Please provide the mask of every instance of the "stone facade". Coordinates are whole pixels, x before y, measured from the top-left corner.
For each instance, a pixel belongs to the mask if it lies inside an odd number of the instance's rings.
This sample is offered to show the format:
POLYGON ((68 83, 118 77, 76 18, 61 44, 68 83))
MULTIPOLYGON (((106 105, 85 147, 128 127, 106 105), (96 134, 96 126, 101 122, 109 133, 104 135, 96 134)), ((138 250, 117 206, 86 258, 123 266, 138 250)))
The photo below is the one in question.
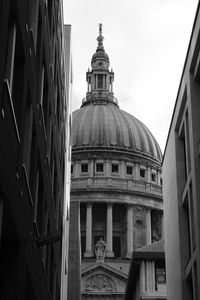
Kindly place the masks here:
POLYGON ((165 261, 164 244, 164 240, 160 240, 137 250, 133 252, 129 273, 127 286, 126 287, 125 300, 138 300, 147 299, 158 300, 162 299, 165 300, 167 299, 166 288, 166 274, 165 261))
POLYGON ((82 299, 96 299, 98 294, 98 299, 122 299, 125 289, 130 261, 133 251, 152 242, 162 238, 162 194, 161 151, 155 139, 143 123, 127 113, 119 109, 118 102, 114 96, 113 89, 114 71, 109 69, 109 59, 104 50, 103 44, 102 27, 100 26, 97 49, 92 59, 92 69, 87 72, 88 91, 80 109, 73 113, 72 136, 73 134, 72 149, 71 192, 71 203, 78 203, 80 207, 80 225, 81 247, 81 291, 82 299), (99 262, 95 256, 95 244, 102 239, 106 244, 105 258, 99 262))

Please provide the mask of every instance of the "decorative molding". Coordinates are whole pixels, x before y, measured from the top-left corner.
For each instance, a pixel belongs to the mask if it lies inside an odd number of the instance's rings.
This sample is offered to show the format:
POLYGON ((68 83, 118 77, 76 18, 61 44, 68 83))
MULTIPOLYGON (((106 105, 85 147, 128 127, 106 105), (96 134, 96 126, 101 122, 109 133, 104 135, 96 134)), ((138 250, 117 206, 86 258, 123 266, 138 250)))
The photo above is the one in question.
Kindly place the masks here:
POLYGON ((97 189, 107 189, 111 191, 112 190, 122 190, 128 192, 135 192, 144 193, 146 197, 148 195, 152 195, 158 197, 162 199, 162 188, 160 185, 139 180, 129 179, 120 178, 111 176, 112 177, 103 177, 97 176, 99 177, 90 178, 82 178, 84 177, 78 178, 72 178, 71 181, 71 191, 75 190, 77 193, 77 190, 81 189, 86 190, 87 188, 92 190, 97 189))
POLYGON ((97 274, 90 276, 87 280, 85 286, 85 291, 96 292, 115 292, 116 290, 116 286, 114 282, 109 276, 102 274, 97 274))

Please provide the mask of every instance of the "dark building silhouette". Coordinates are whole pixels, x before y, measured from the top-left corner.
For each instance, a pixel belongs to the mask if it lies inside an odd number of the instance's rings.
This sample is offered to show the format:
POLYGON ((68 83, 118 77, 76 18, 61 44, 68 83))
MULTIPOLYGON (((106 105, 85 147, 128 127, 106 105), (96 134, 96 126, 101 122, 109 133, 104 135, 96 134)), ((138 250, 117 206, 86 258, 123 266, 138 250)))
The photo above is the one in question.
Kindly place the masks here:
MULTIPOLYGON (((68 195, 66 186, 64 197, 65 167, 68 163, 65 158, 69 153, 68 139, 69 107, 66 94, 69 83, 65 79, 65 66, 70 67, 69 62, 65 65, 62 7, 62 2, 57 0, 46 1, 38 0, 1 0, 0 6, 0 162, 0 298, 5 300, 18 299, 23 300, 60 299, 61 291, 61 274, 62 240, 66 240, 67 234, 62 238, 63 224, 67 224, 68 195), (65 222, 63 222, 63 207, 65 211, 65 222)), ((67 257, 65 257, 65 271, 67 275, 67 257)))
POLYGON ((200 120, 200 36, 200 3, 197 10, 183 71, 179 87, 168 136, 163 161, 163 189, 165 220, 164 226, 165 230, 166 269, 167 279, 167 294, 169 300, 187 300, 200 299, 200 120))

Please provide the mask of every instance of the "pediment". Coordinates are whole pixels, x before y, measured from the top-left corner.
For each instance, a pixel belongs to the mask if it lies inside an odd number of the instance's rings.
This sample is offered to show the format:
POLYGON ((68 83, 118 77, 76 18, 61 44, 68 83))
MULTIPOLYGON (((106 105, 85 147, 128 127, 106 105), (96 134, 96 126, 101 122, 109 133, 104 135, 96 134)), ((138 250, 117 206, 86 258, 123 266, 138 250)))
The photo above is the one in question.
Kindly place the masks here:
POLYGON ((127 280, 128 278, 127 274, 112 267, 105 263, 100 262, 96 262, 91 266, 85 268, 81 273, 81 277, 88 276, 86 275, 91 274, 97 271, 102 271, 111 275, 122 279, 123 280, 127 280))
POLYGON ((81 292, 84 293, 92 293, 96 294, 103 293, 122 293, 125 291, 127 280, 127 275, 120 271, 115 269, 108 265, 100 262, 101 263, 95 263, 95 264, 84 269, 81 274, 81 292))

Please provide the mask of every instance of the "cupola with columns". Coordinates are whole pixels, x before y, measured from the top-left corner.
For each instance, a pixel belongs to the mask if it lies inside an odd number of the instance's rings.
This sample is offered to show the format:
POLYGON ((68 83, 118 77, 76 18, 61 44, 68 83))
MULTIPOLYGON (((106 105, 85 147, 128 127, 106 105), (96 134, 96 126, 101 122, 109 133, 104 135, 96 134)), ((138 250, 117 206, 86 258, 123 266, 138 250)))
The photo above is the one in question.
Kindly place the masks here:
POLYGON ((117 105, 117 100, 114 98, 113 89, 114 74, 113 69, 109 70, 110 63, 109 58, 104 49, 103 42, 104 38, 102 35, 102 24, 99 24, 99 36, 97 37, 98 45, 96 51, 92 57, 91 64, 92 69, 86 73, 86 78, 88 86, 86 97, 83 102, 82 106, 86 105, 89 103, 96 103, 98 100, 102 103, 111 102, 117 105))

